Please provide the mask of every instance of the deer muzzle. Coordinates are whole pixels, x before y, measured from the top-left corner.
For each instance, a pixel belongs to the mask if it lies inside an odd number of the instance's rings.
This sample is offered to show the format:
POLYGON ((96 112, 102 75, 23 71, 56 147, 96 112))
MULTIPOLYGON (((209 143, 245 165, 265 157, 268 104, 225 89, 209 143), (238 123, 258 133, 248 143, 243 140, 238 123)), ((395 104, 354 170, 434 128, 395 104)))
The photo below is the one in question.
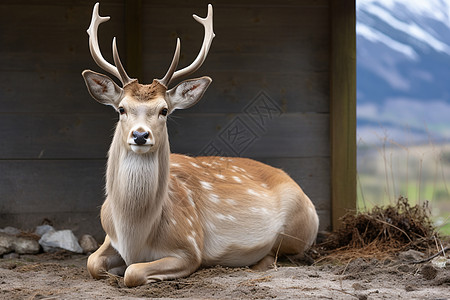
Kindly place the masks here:
POLYGON ((150 130, 145 128, 139 127, 139 128, 132 130, 131 131, 129 135, 128 142, 133 152, 140 154, 148 152, 154 145, 153 135, 152 134, 150 130))

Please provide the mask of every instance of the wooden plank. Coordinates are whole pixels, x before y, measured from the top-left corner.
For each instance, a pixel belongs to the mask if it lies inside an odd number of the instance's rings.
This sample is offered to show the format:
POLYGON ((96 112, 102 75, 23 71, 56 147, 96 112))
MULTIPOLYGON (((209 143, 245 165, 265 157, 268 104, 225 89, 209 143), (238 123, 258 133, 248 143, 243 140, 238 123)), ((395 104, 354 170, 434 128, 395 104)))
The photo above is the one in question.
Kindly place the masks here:
POLYGON ((336 2, 331 0, 331 23, 332 27, 331 40, 331 100, 330 107, 331 117, 330 121, 331 141, 332 215, 332 222, 334 230, 340 226, 339 218, 343 216, 347 211, 356 209, 356 44, 355 21, 355 0, 349 0, 336 2))
POLYGON ((105 158, 112 136, 114 124, 117 120, 117 116, 115 112, 102 114, 6 114, 2 114, 0 120, 0 139, 5 142, 0 144, 0 159, 27 159, 84 158, 105 158))
MULTIPOLYGON (((314 44, 327 42, 326 35, 329 31, 328 8, 280 7, 257 8, 249 6, 247 7, 219 8, 215 7, 214 14, 214 30, 216 34, 213 44, 221 52, 257 52, 263 47, 271 52, 279 48, 278 44, 288 47, 285 41, 289 40, 296 46, 285 49, 290 50, 302 46, 301 42, 309 41, 314 44), (238 48, 235 41, 239 41, 238 48)), ((174 38, 179 36, 183 43, 183 53, 191 50, 195 58, 203 38, 203 31, 201 26, 190 17, 193 12, 201 16, 206 16, 206 6, 178 8, 174 10, 172 6, 159 7, 155 9, 153 5, 144 5, 145 15, 143 26, 144 30, 144 42, 150 46, 149 50, 155 53, 166 53, 168 44, 175 44, 174 38)))
MULTIPOLYGON (((86 32, 89 25, 92 13, 92 4, 84 6, 76 6, 72 5, 60 6, 55 4, 41 5, 34 2, 24 5, 10 5, 0 4, 0 38, 2 42, 0 46, 1 60, 0 70, 16 71, 21 70, 64 70, 74 72, 81 72, 83 65, 78 64, 78 68, 73 68, 74 64, 70 62, 74 60, 77 64, 79 59, 86 61, 91 61, 88 45, 88 36, 86 32), (69 68, 64 68, 64 59, 66 64, 69 68)), ((101 2, 100 15, 112 15, 111 20, 99 27, 99 44, 104 56, 112 61, 111 39, 117 35, 119 50, 124 43, 123 6, 101 2)))
MULTIPOLYGON (((275 71, 292 72, 299 68, 302 70, 311 69, 316 71, 328 69, 329 28, 328 9, 280 8, 276 9, 262 8, 255 11, 250 8, 243 8, 221 9, 215 13, 215 19, 214 23, 216 35, 204 68, 213 65, 214 69, 223 68, 234 70, 275 71), (278 62, 283 64, 277 67, 278 62)), ((171 60, 176 37, 180 36, 182 43, 182 54, 179 67, 189 64, 196 56, 204 34, 198 24, 188 17, 192 12, 192 8, 183 10, 177 10, 176 15, 171 7, 154 9, 150 6, 144 6, 145 15, 149 17, 144 19, 144 33, 150 33, 144 35, 144 55, 145 72, 152 72, 144 77, 151 80, 157 74, 163 74, 171 60)))
POLYGON ((0 70, 0 90, 1 95, 0 99, 1 113, 22 113, 45 114, 100 114, 111 113, 112 109, 98 103, 90 96, 80 72, 71 72, 67 73, 55 72, 37 72, 33 70, 14 72, 8 72, 0 70))
POLYGON ((176 113, 169 123, 169 132, 172 151, 178 153, 186 153, 195 155, 204 153, 211 154, 204 150, 210 146, 217 148, 225 155, 235 156, 240 155, 248 157, 309 157, 313 156, 326 157, 330 156, 329 145, 329 116, 325 114, 310 114, 288 113, 272 119, 261 129, 254 121, 244 114, 215 114, 201 115, 176 113), (233 135, 238 131, 240 135, 233 135))
MULTIPOLYGON (((308 72, 316 73, 329 71, 329 60, 324 50, 329 48, 325 45, 315 52, 314 50, 300 49, 294 53, 286 53, 280 48, 278 52, 268 53, 216 53, 212 50, 204 64, 195 74, 189 77, 199 77, 205 75, 213 76, 213 72, 226 72, 238 74, 241 72, 255 72, 265 74, 269 74, 273 73, 277 74, 282 73, 292 76, 308 72)), ((144 57, 144 78, 143 82, 150 83, 153 79, 162 77, 165 73, 172 57, 166 54, 149 54, 144 57)), ((186 66, 193 60, 186 60, 187 61, 179 66, 183 67, 186 66)), ((188 57, 187 55, 182 57, 188 57)))
MULTIPOLYGON (((39 5, 65 6, 93 6, 93 2, 90 0, 57 0, 59 1, 51 0, 39 0, 39 5)), ((26 5, 30 6, 36 4, 36 1, 30 0, 2 0, 1 4, 4 5, 10 5, 8 6, 17 5, 26 5)), ((123 4, 123 0, 105 0, 101 2, 107 5, 115 5, 122 6, 123 4)))
POLYGON ((135 78, 142 79, 143 72, 142 59, 142 0, 125 0, 125 26, 126 48, 126 62, 127 60, 126 69, 128 74, 131 78, 135 78))
POLYGON ((99 206, 103 203, 104 197, 103 189, 104 183, 104 173, 106 161, 102 160, 82 160, 74 161, 60 160, 46 161, 36 160, 16 161, 0 160, 0 190, 2 194, 0 201, 0 227, 7 226, 16 226, 20 228, 31 228, 39 224, 44 217, 53 220, 58 228, 71 228, 80 233, 99 232, 98 220, 99 206))
MULTIPOLYGON (((75 5, 71 3, 62 4, 56 1, 44 5, 29 2, 24 4, 0 4, 0 71, 0 84, 2 112, 35 112, 42 113, 47 112, 60 113, 77 112, 98 113, 101 108, 91 100, 80 101, 81 98, 90 99, 81 76, 82 69, 88 68, 100 71, 93 61, 89 51, 87 30, 92 12, 92 2, 85 5, 75 5)), ((123 31, 123 5, 117 5, 118 1, 104 1, 101 6, 100 11, 101 15, 115 15, 110 21, 100 27, 99 36, 102 51, 105 57, 111 60, 111 38, 116 35, 120 41, 119 48, 124 44, 123 31)))
MULTIPOLYGON (((202 99, 198 104, 187 110, 191 113, 237 113, 242 112, 243 108, 250 103, 262 93, 266 94, 273 101, 285 112, 293 113, 300 112, 306 112, 329 113, 329 72, 309 72, 293 74, 261 72, 247 72, 243 71, 237 72, 230 71, 226 72, 212 71, 208 75, 214 80, 202 99)), ((199 75, 203 75, 202 71, 199 75)))
POLYGON ((1 213, 16 213, 75 212, 82 212, 96 209, 104 200, 103 190, 106 159, 98 160, 0 160, 0 188, 2 195, 0 209, 1 213))
MULTIPOLYGON (((328 0, 280 0, 276 1, 270 0, 250 0, 242 1, 232 0, 234 1, 226 0, 218 0, 213 3, 214 7, 226 8, 230 7, 234 8, 251 7, 318 7, 328 7, 329 5, 328 0)), ((168 6, 172 7, 176 6, 178 10, 180 8, 204 7, 212 1, 206 0, 187 0, 183 1, 175 0, 167 0, 165 1, 156 1, 152 3, 152 6, 156 8, 164 7, 168 6)))

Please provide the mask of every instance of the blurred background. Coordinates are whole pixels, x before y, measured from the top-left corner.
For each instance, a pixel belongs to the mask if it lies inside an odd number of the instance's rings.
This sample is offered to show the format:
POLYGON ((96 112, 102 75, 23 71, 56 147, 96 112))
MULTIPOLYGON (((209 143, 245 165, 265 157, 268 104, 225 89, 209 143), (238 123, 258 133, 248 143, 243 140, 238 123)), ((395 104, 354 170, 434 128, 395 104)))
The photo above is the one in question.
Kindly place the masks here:
POLYGON ((450 1, 444 0, 411 1, 405 0, 356 0, 357 15, 357 129, 358 151, 357 163, 358 169, 358 209, 370 208, 374 205, 391 203, 401 196, 407 197, 412 204, 428 200, 436 223, 444 233, 450 234, 449 218, 450 214, 449 182, 450 174, 450 42, 450 1))

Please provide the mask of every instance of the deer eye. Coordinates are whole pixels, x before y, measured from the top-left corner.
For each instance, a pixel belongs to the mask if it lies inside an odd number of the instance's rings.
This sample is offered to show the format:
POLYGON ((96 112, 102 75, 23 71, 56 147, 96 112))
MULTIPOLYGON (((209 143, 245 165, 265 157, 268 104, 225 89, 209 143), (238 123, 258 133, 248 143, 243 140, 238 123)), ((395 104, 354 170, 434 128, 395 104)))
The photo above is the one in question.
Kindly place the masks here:
POLYGON ((121 115, 125 113, 125 109, 123 107, 119 107, 118 110, 121 115))
POLYGON ((163 108, 160 112, 161 115, 166 116, 168 112, 168 109, 167 108, 163 108))

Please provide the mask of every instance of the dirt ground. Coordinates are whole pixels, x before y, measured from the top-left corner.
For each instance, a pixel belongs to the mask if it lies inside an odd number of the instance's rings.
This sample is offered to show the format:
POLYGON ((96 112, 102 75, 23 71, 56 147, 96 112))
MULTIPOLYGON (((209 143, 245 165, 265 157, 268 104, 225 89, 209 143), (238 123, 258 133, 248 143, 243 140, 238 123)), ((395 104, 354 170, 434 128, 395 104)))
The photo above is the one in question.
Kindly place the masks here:
POLYGON ((373 299, 450 299, 450 267, 435 269, 429 264, 417 265, 397 260, 356 259, 345 265, 328 264, 312 266, 295 266, 286 262, 282 263, 280 267, 263 272, 255 272, 247 268, 231 268, 217 267, 201 269, 187 278, 150 284, 136 288, 128 288, 124 287, 122 278, 112 277, 106 280, 92 280, 85 268, 87 257, 83 255, 75 255, 63 253, 23 256, 18 259, 0 259, 0 299, 122 299, 157 298, 224 299, 373 299))

